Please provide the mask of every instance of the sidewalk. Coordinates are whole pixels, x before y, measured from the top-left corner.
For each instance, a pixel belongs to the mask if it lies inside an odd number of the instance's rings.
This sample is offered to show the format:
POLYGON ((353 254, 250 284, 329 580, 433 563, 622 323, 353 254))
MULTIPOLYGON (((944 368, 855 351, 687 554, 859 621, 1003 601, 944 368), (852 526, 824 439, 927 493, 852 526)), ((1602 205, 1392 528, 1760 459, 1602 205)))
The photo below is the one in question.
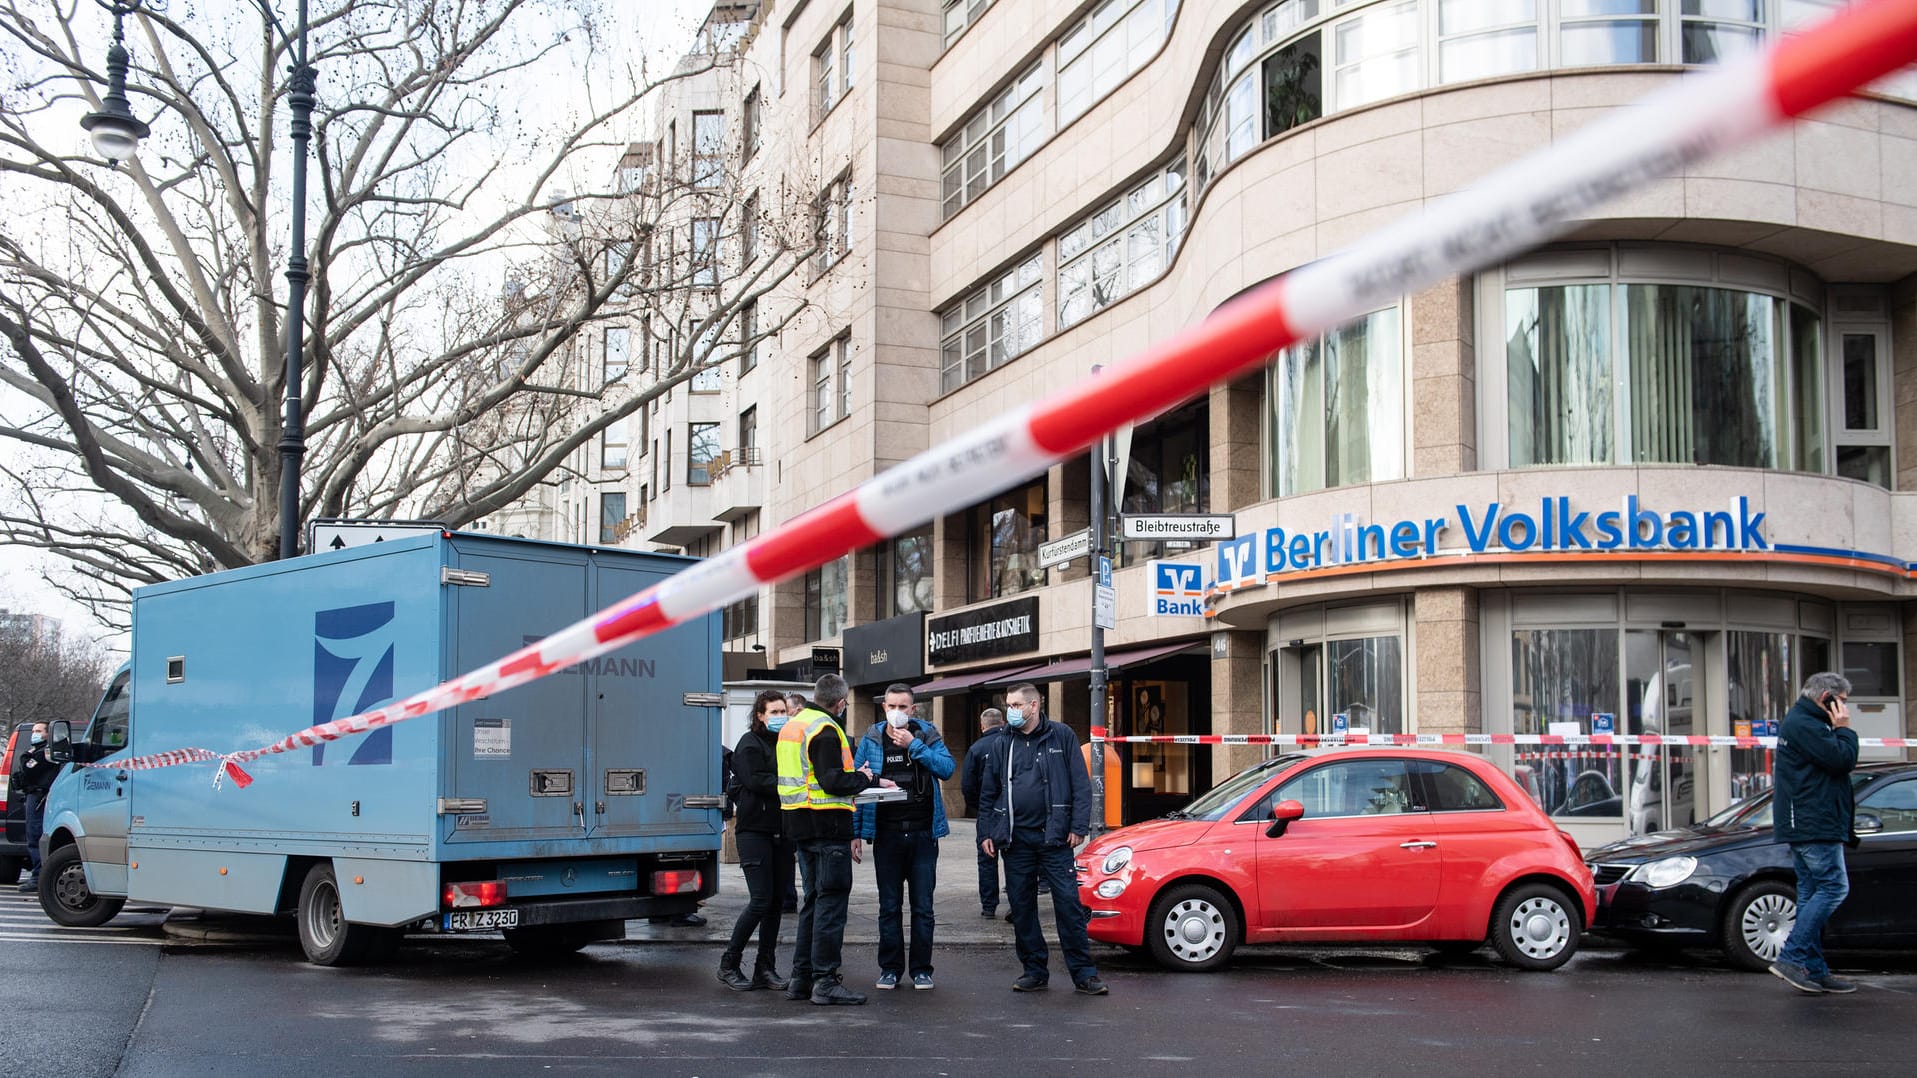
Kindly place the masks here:
MULTIPOLYGON (((996 917, 989 919, 980 916, 974 820, 950 819, 951 834, 938 842, 939 858, 934 910, 937 921, 934 944, 1001 944, 1010 954, 1014 938, 1012 926, 1003 919, 1009 908, 1002 893, 996 917)), ((700 909, 708 924, 695 928, 670 927, 637 920, 627 922, 628 943, 708 941, 724 944, 748 900, 747 887, 739 864, 721 864, 719 892, 700 909)), ((855 865, 845 938, 847 944, 876 946, 878 901, 869 843, 862 862, 855 865)), ((1040 921, 1049 942, 1056 943, 1049 897, 1041 895, 1039 905, 1040 921)), ((793 943, 797 913, 785 913, 779 934, 783 945, 793 943)), ((909 901, 902 918, 909 942, 909 901)))

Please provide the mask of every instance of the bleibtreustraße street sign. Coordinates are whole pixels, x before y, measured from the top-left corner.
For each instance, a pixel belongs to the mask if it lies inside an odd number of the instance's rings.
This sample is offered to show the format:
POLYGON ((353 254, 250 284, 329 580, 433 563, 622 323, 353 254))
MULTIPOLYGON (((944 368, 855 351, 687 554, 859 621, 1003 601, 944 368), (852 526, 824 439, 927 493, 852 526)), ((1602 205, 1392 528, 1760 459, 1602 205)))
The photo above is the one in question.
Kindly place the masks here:
POLYGON ((1143 514, 1120 516, 1120 538, 1130 541, 1174 540, 1203 542, 1235 538, 1235 518, 1229 515, 1182 514, 1143 514))

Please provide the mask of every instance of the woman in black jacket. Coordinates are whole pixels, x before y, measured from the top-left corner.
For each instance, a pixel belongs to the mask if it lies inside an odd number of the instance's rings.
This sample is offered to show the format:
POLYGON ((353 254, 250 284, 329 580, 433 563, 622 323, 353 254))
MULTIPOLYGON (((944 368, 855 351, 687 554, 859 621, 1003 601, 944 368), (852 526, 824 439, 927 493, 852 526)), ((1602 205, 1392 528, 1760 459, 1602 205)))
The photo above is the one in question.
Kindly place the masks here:
POLYGON ((775 964, 781 915, 781 899, 792 885, 795 865, 795 847, 783 835, 777 784, 776 748, 778 732, 789 716, 786 695, 768 689, 755 698, 751 727, 734 747, 731 794, 736 806, 733 823, 741 866, 748 885, 749 904, 736 923, 719 965, 718 979, 729 988, 740 992, 757 988, 784 990, 788 983, 778 975, 775 964), (740 969, 744 949, 756 929, 760 935, 754 974, 748 979, 740 969))

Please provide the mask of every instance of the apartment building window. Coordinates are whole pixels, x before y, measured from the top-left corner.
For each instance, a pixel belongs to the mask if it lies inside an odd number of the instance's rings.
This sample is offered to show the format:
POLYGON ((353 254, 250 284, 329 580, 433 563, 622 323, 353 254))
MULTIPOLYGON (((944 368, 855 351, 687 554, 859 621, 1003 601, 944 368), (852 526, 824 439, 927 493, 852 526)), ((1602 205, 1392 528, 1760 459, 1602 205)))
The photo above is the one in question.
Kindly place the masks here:
POLYGON ((1044 585, 1046 571, 1037 565, 1037 553, 1046 533, 1046 486, 1042 478, 1008 492, 972 508, 968 514, 968 602, 1021 593, 1044 585))
POLYGON ((662 459, 663 469, 663 480, 662 491, 669 490, 671 485, 672 471, 672 431, 668 428, 664 433, 664 442, 662 459))
POLYGON ((1533 70, 1539 65, 1539 32, 1535 0, 1520 0, 1487 4, 1479 0, 1438 0, 1438 82, 1444 83, 1533 70))
POLYGON ((832 390, 833 358, 830 348, 814 355, 809 360, 811 391, 808 434, 815 434, 833 423, 833 395, 832 390))
POLYGON ((750 452, 758 447, 758 420, 756 404, 747 408, 740 413, 738 419, 738 446, 742 451, 746 451, 749 459, 750 452))
POLYGON ((758 631, 759 598, 756 595, 724 607, 722 615, 722 629, 724 637, 728 641, 756 635, 758 631))
POLYGON ((687 444, 688 486, 709 486, 712 481, 712 464, 720 456, 720 424, 715 422, 690 423, 687 444))
POLYGON ((933 530, 929 524, 889 540, 879 548, 881 586, 878 592, 877 619, 882 619, 901 614, 933 610, 933 530))
POLYGON ((1187 219, 1187 195, 1182 157, 1099 210, 1059 239, 1058 327, 1062 330, 1158 278, 1175 256, 1187 219))
POLYGON ((1060 37, 1057 45, 1059 126, 1064 126, 1110 92, 1129 75, 1142 67, 1163 43, 1176 16, 1179 0, 1106 0, 1060 37))
POLYGON ((850 249, 854 240, 852 228, 850 175, 848 171, 830 182, 821 192, 814 205, 816 250, 814 254, 814 272, 819 275, 838 262, 850 249))
POLYGON ((623 417, 614 421, 601 431, 601 454, 600 467, 604 470, 623 470, 627 465, 628 446, 627 433, 627 419, 623 417))
POLYGON ((807 640, 820 640, 837 636, 847 624, 850 562, 850 554, 831 561, 805 575, 804 617, 807 640))
POLYGON ((755 85, 745 98, 741 111, 742 127, 742 160, 749 161, 762 146, 762 101, 759 87, 755 85))
POLYGON ((759 362, 759 346, 760 342, 758 304, 756 300, 746 300, 741 307, 740 318, 742 351, 741 358, 741 374, 747 373, 755 369, 759 362))
MULTIPOLYGON (((1887 324, 1836 326, 1832 333, 1835 356, 1832 396, 1838 405, 1833 436, 1836 474, 1892 488, 1892 417, 1884 402, 1891 398, 1887 324)), ((1794 333, 1792 351, 1800 355, 1793 366, 1807 372, 1822 359, 1808 354, 1820 348, 1816 336, 1804 328, 1794 333)), ((1809 429, 1815 415, 1821 415, 1820 403, 1801 398, 1797 403, 1801 443, 1815 445, 1821 432, 1809 429)), ((1808 470, 1822 470, 1821 458, 1814 462, 1807 458, 1802 465, 1808 470)), ((1836 311, 1845 315, 1846 296, 1837 300, 1836 311)))
POLYGON ((630 443, 636 446, 643 455, 650 440, 650 414, 648 408, 640 407, 634 414, 638 421, 638 437, 630 443))
POLYGON ((969 295, 942 314, 941 392, 949 392, 993 370, 1037 344, 1043 335, 1043 302, 1042 297, 1043 255, 1035 255, 995 281, 969 295))
POLYGON ((615 543, 619 541, 619 528, 626 516, 626 493, 621 491, 602 493, 600 501, 601 509, 599 535, 598 541, 603 544, 615 543))
POLYGON ((943 217, 950 218, 1037 149, 1051 132, 1043 92, 1047 68, 1042 60, 1035 63, 988 105, 980 108, 941 148, 943 217))
POLYGON ((838 418, 846 418, 851 414, 852 398, 851 356, 848 337, 841 337, 833 343, 833 350, 835 354, 838 379, 838 418))
POLYGON ((851 24, 852 12, 849 8, 813 55, 813 65, 816 88, 815 102, 816 106, 815 123, 823 119, 852 88, 854 71, 854 50, 851 24))
POLYGON ((985 9, 991 5, 992 0, 945 0, 942 18, 943 36, 943 48, 950 48, 969 25, 976 22, 985 9))
POLYGON ((758 192, 754 190, 746 199, 743 206, 740 223, 740 265, 742 270, 750 267, 757 259, 761 244, 760 230, 759 197, 758 192))
POLYGON ((694 188, 711 189, 720 186, 724 175, 724 112, 714 110, 703 110, 693 112, 693 149, 691 181, 694 188))
POLYGON ((690 222, 691 243, 690 250, 692 277, 692 284, 696 287, 716 287, 719 279, 719 264, 718 251, 720 231, 720 219, 715 217, 698 217, 690 222))
POLYGON ((624 377, 629 366, 630 331, 628 327, 619 326, 606 328, 603 343, 603 376, 606 382, 618 381, 624 377))
POLYGON ((665 143, 665 149, 664 172, 669 181, 675 181, 679 174, 678 168, 677 153, 676 119, 668 121, 668 128, 665 143))
POLYGON ((1402 478, 1404 474, 1406 412, 1402 330, 1396 306, 1372 313, 1331 332, 1281 352, 1270 368, 1271 433, 1273 496, 1283 496, 1330 487, 1402 478))

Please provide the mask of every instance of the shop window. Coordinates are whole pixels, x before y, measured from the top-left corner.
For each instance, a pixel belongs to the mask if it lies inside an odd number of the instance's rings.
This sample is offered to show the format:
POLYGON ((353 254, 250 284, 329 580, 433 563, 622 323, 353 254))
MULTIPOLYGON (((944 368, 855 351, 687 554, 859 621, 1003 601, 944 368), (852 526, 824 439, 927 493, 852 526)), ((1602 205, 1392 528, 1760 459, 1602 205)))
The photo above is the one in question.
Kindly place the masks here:
POLYGON ((804 608, 805 630, 808 640, 822 640, 837 636, 847 624, 850 560, 850 555, 833 560, 806 574, 804 578, 804 608))
MULTIPOLYGON (((1121 514, 1204 513, 1209 505, 1209 405, 1201 399, 1155 420, 1135 431, 1125 474, 1125 490, 1117 505, 1121 514)), ((1120 564, 1133 564, 1191 548, 1187 542, 1126 542, 1118 544, 1120 564)))
POLYGON ((1355 606, 1302 608, 1283 614, 1277 631, 1283 636, 1297 636, 1273 655, 1274 697, 1280 730, 1310 735, 1359 732, 1385 734, 1413 733, 1407 698, 1406 616, 1401 602, 1393 601, 1355 606))
POLYGON ((1867 642, 1847 641, 1842 645, 1843 667, 1841 674, 1852 682, 1852 697, 1897 697, 1901 695, 1901 684, 1899 660, 1899 645, 1892 642, 1867 642))
POLYGON ((1367 315, 1341 328, 1280 353, 1270 368, 1272 494, 1283 496, 1329 487, 1401 478, 1404 474, 1405 426, 1403 347, 1398 308, 1393 307, 1367 315))
POLYGON ((1326 641, 1324 646, 1327 711, 1331 731, 1336 732, 1342 719, 1346 731, 1386 734, 1405 733, 1402 640, 1397 636, 1326 641))
MULTIPOLYGON (((1791 678, 1791 634, 1742 631, 1725 633, 1729 715, 1732 735, 1741 737, 1769 735, 1771 723, 1779 722, 1795 700, 1802 678, 1791 678)), ((1763 748, 1732 748, 1731 753, 1731 798, 1737 801, 1770 788, 1776 750, 1763 748)))
POLYGON ((929 524, 914 531, 896 537, 879 547, 882 585, 877 616, 879 620, 900 614, 933 610, 933 531, 929 524))
POLYGON ((1046 533, 1046 493, 1043 479, 993 498, 969 511, 969 602, 1015 594, 1043 586, 1046 571, 1038 566, 1037 552, 1046 533))
MULTIPOLYGON (((1567 731, 1570 725, 1587 734, 1593 714, 1617 714, 1619 707, 1619 634, 1615 628, 1597 629, 1525 629, 1511 633, 1511 679, 1512 733, 1545 734, 1567 731)), ((1619 817, 1623 811, 1621 762, 1615 754, 1588 754, 1537 746, 1518 746, 1513 778, 1551 815, 1573 817, 1619 817)))

